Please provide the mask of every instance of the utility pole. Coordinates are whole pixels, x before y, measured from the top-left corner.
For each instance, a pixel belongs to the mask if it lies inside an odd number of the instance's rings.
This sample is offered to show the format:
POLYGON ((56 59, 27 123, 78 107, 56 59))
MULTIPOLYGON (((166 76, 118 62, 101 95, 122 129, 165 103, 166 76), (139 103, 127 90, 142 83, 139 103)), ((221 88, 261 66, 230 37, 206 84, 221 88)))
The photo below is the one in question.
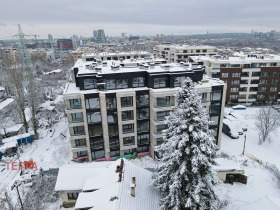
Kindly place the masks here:
POLYGON ((245 149, 246 141, 246 135, 245 133, 244 140, 244 145, 242 155, 246 154, 245 153, 245 149))
POLYGON ((17 184, 16 187, 16 188, 18 196, 20 201, 21 207, 22 210, 24 210, 22 201, 19 193, 18 186, 17 184))

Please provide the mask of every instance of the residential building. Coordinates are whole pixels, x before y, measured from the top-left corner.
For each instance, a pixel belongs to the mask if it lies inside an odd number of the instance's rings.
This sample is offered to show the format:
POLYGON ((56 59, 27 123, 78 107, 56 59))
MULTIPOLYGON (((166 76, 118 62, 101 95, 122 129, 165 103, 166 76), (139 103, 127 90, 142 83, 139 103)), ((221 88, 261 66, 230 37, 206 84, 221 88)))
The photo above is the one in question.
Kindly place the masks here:
POLYGON ((52 34, 48 34, 48 39, 51 43, 53 41, 53 37, 52 34))
POLYGON ((96 43, 106 43, 106 39, 105 34, 103 29, 99 29, 97 32, 96 43))
POLYGON ((205 71, 208 76, 215 78, 219 78, 227 84, 226 102, 233 103, 251 103, 256 104, 275 103, 279 103, 280 99, 279 95, 280 81, 280 56, 269 54, 254 54, 234 53, 235 57, 219 56, 199 56, 191 57, 194 62, 199 62, 205 66, 205 71))
POLYGON ((162 45, 157 45, 154 49, 154 57, 160 58, 164 58, 170 63, 179 63, 183 61, 184 63, 190 56, 201 55, 216 55, 218 50, 214 47, 208 46, 196 46, 182 45, 178 45, 164 44, 162 45))
POLYGON ((112 157, 129 154, 136 152, 149 152, 155 158, 154 147, 162 142, 162 130, 166 129, 165 119, 173 109, 175 104, 175 95, 178 90, 181 83, 186 77, 190 77, 193 81, 197 83, 197 88, 201 94, 202 100, 202 104, 206 109, 209 114, 209 118, 212 122, 211 128, 217 144, 219 147, 221 133, 226 85, 218 79, 203 78, 203 69, 200 65, 184 63, 178 64, 166 64, 166 59, 159 59, 143 58, 123 60, 106 60, 100 56, 97 59, 96 55, 84 55, 82 59, 77 60, 72 70, 72 82, 69 83, 64 93, 64 98, 66 105, 66 111, 69 124, 70 138, 72 147, 73 157, 76 160, 86 159, 93 160, 104 158, 108 159, 112 157))
POLYGON ((96 30, 93 30, 93 37, 96 38, 98 33, 96 30))
POLYGON ((73 44, 71 39, 58 39, 57 41, 57 45, 58 49, 65 50, 73 49, 73 44))
POLYGON ((63 201, 62 205, 65 207, 70 207, 75 206, 74 209, 105 209, 120 210, 132 208, 136 210, 140 210, 145 209, 150 210, 158 209, 158 202, 160 198, 160 193, 151 185, 152 179, 152 172, 149 171, 136 165, 132 162, 126 159, 120 160, 115 161, 87 163, 83 164, 71 164, 60 167, 55 188, 56 191, 59 191, 63 201))

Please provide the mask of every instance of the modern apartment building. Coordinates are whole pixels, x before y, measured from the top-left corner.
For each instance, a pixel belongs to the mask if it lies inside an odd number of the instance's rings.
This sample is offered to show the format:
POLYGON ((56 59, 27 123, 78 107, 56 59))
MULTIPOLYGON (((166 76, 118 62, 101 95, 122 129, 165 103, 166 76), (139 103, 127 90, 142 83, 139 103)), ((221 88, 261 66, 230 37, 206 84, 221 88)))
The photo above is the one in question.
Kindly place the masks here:
MULTIPOLYGON (((154 147, 162 142, 162 132, 166 127, 164 120, 174 108, 175 103, 175 94, 182 82, 186 77, 190 77, 196 84, 197 88, 201 94, 202 100, 202 104, 207 110, 210 120, 213 121, 211 127, 218 146, 220 143, 226 86, 220 79, 203 78, 203 70, 201 66, 194 64, 190 65, 186 63, 176 64, 160 64, 159 59, 156 63, 153 59, 142 58, 116 61, 114 60, 105 61, 97 58, 87 61, 88 56, 85 56, 77 61, 72 69, 72 80, 65 89, 64 96, 69 127, 73 156, 75 160, 83 159, 94 160, 104 158, 108 159, 116 156, 130 154, 136 152, 150 152, 153 157, 155 156, 154 147)), ((161 62, 166 62, 163 58, 161 62)))
POLYGON ((97 32, 96 41, 96 43, 106 43, 106 39, 105 34, 103 29, 99 29, 97 32))
POLYGON ((57 48, 62 50, 66 50, 73 49, 73 44, 71 39, 58 39, 57 42, 57 48))
POLYGON ((159 45, 154 48, 154 52, 153 53, 154 57, 160 58, 164 58, 170 63, 179 63, 183 61, 184 63, 190 56, 203 55, 216 55, 218 50, 214 47, 208 46, 199 46, 179 45, 173 45, 165 44, 163 45, 159 45))
POLYGON ((207 75, 214 78, 219 78, 227 84, 226 102, 237 103, 251 103, 255 104, 272 103, 279 103, 280 99, 279 91, 280 85, 280 56, 268 54, 253 54, 235 53, 235 57, 211 56, 199 56, 191 57, 193 61, 203 64, 207 75))

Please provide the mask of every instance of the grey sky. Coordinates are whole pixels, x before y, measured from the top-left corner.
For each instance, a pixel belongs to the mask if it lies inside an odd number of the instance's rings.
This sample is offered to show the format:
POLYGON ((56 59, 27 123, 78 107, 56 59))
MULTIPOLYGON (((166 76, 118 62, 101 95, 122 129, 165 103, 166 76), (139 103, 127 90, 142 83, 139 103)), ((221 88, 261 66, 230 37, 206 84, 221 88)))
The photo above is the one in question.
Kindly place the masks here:
POLYGON ((143 35, 154 35, 159 33, 170 34, 183 34, 206 33, 207 29, 210 33, 221 32, 249 32, 253 30, 259 31, 280 30, 280 0, 174 0, 68 0, 5 0, 1 2, 0 23, 0 39, 17 33, 17 24, 21 24, 24 32, 31 34, 39 34, 42 38, 46 38, 48 33, 52 33, 54 37, 68 37, 74 34, 86 36, 92 36, 92 29, 104 28, 106 35, 120 35, 121 31, 128 34, 143 35))

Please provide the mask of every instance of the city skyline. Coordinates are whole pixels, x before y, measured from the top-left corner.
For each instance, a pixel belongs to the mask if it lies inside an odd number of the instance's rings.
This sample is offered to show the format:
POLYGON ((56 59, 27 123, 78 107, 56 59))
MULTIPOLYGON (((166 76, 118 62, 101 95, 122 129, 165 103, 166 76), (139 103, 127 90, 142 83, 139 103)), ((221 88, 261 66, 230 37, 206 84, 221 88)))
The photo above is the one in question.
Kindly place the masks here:
POLYGON ((270 0, 269 4, 262 1, 246 2, 240 0, 234 1, 226 1, 216 0, 210 3, 206 0, 192 1, 184 1, 180 0, 172 1, 152 1, 144 0, 140 2, 133 2, 126 0, 116 3, 111 0, 103 2, 94 2, 86 0, 79 4, 71 0, 40 2, 32 0, 24 2, 17 0, 2 3, 2 8, 0 26, 0 38, 8 38, 17 33, 17 24, 21 24, 24 32, 28 34, 39 34, 41 38, 46 38, 50 32, 56 38, 70 37, 74 34, 87 37, 92 37, 92 30, 104 29, 107 36, 119 36, 123 32, 128 34, 139 35, 172 34, 180 35, 184 34, 213 33, 251 32, 251 30, 264 32, 272 30, 278 31, 280 27, 278 20, 280 16, 277 10, 280 6, 280 2, 275 0, 270 0))

